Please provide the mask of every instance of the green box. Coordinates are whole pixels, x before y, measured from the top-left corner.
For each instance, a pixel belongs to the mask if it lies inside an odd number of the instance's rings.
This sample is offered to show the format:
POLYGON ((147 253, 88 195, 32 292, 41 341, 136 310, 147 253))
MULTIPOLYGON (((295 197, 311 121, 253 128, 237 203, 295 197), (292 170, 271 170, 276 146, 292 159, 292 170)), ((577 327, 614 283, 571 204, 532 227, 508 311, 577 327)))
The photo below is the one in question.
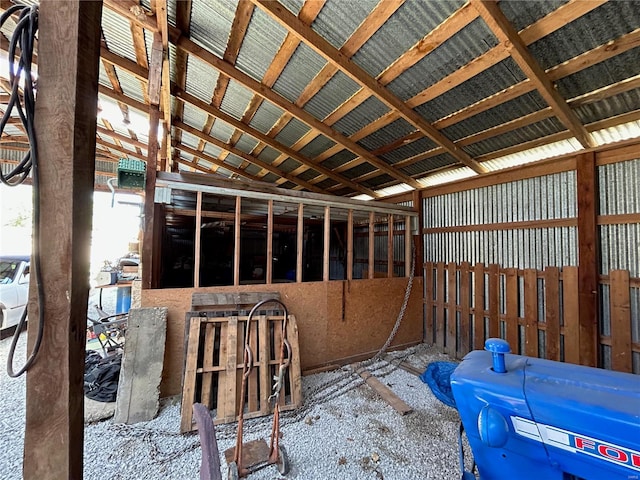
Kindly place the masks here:
POLYGON ((117 171, 119 188, 140 189, 144 189, 146 176, 146 162, 138 160, 120 158, 117 171))

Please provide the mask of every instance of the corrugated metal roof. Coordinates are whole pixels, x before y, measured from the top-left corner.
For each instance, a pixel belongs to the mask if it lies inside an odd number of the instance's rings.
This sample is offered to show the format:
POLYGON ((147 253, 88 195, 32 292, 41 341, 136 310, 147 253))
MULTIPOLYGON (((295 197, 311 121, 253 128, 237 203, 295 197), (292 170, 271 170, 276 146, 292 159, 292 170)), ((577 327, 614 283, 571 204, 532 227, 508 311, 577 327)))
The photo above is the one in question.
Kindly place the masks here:
POLYGON ((550 118, 510 132, 464 147, 464 150, 472 156, 478 156, 509 147, 515 144, 519 144, 566 130, 566 129, 556 118, 550 118))
POLYGON ((465 1, 448 1, 426 2, 422 0, 407 0, 395 13, 368 41, 351 59, 373 77, 378 75, 402 54, 437 26, 462 5, 465 1))
POLYGON ((221 58, 225 52, 229 36, 237 5, 237 0, 209 0, 205 2, 201 1, 193 2, 190 29, 190 38, 195 42, 203 46, 213 53, 221 58))
POLYGON ((240 150, 244 152, 249 153, 254 149, 259 142, 252 137, 246 134, 242 134, 235 146, 240 150))
POLYGON ((337 182, 330 178, 326 178, 326 179, 322 181, 315 185, 319 188, 325 190, 337 184, 337 182))
POLYGON ((199 138, 198 138, 191 134, 183 131, 182 133, 181 142, 185 145, 193 149, 197 149, 198 146, 200 141, 199 138))
POLYGON ((379 118, 390 110, 388 107, 375 97, 370 97, 354 109, 333 125, 333 128, 347 136, 352 135, 363 128, 365 126, 379 118))
POLYGON ((377 4, 379 0, 359 0, 356 2, 328 2, 322 9, 313 23, 312 28, 336 48, 340 49, 344 43, 352 34, 355 30, 370 13, 377 4))
POLYGON ((202 129, 207 119, 207 114, 201 110, 188 104, 185 104, 183 114, 183 122, 199 130, 202 129))
POLYGON ((144 103, 143 86, 140 80, 128 72, 119 67, 115 67, 116 71, 123 93, 127 96, 144 103))
POLYGON ((533 91, 509 101, 462 121, 442 130, 442 133, 453 141, 502 124, 540 110, 546 108, 547 104, 538 92, 533 91))
POLYGON ((208 65, 198 60, 192 56, 188 56, 187 63, 185 91, 190 94, 196 97, 207 104, 211 102, 212 98, 219 76, 219 72, 208 65))
POLYGON ((346 163, 356 158, 355 154, 347 150, 342 150, 335 154, 324 161, 321 165, 326 168, 333 169, 346 163))
POLYGON ((299 167, 301 164, 298 162, 290 158, 287 158, 283 163, 278 166, 278 169, 284 171, 282 172, 288 173, 299 167))
POLYGON ((221 110, 237 119, 241 119, 248 104, 253 96, 253 93, 246 88, 242 86, 237 82, 235 80, 231 79, 228 84, 226 92, 220 107, 221 110))
POLYGON ((259 167, 253 164, 250 164, 245 170, 247 173, 253 175, 257 175, 262 169, 259 167))
POLYGON ((267 147, 263 149, 261 153, 259 154, 258 158, 263 161, 270 164, 278 157, 280 156, 280 152, 268 146, 267 147))
POLYGON ((581 106, 575 109, 575 111, 582 123, 587 124, 635 110, 640 104, 640 88, 632 90, 586 105, 581 106))
POLYGON ((532 24, 568 2, 570 0, 539 0, 533 1, 511 0, 501 0, 499 5, 505 16, 513 25, 516 30, 519 31, 532 24))
POLYGON ((210 143, 206 143, 204 150, 204 153, 208 154, 208 155, 216 158, 224 151, 221 149, 217 146, 210 143))
POLYGON ((385 184, 396 181, 395 179, 387 174, 384 174, 377 177, 368 180, 362 183, 365 186, 372 189, 376 189, 385 184))
POLYGON ((269 102, 263 101, 254 115, 249 125, 253 128, 265 134, 269 131, 284 112, 283 110, 269 102))
POLYGON ((282 73, 274 85, 273 90, 292 102, 296 101, 302 91, 324 66, 327 62, 318 54, 309 47, 304 44, 300 44, 284 69, 282 73))
POLYGON ((131 30, 130 23, 123 17, 106 8, 102 8, 102 29, 107 48, 112 52, 135 62, 136 62, 136 57, 131 30))
POLYGON ((430 150, 436 147, 435 142, 425 137, 424 137, 402 146, 394 150, 381 155, 387 162, 392 164, 430 150))
POLYGON ((310 169, 297 176, 302 180, 307 181, 308 181, 318 176, 319 174, 316 170, 310 169))
POLYGON ((224 162, 235 167, 239 167, 244 161, 245 160, 233 154, 230 154, 225 158, 224 162))
POLYGON ((387 88, 404 101, 411 98, 433 84, 459 69, 497 44, 497 40, 482 19, 477 19, 442 44, 421 60, 390 83, 387 88))
POLYGON ((458 86, 422 105, 413 109, 428 121, 432 123, 455 112, 471 105, 489 96, 526 79, 526 77, 514 60, 510 57, 475 76, 458 86))
POLYGON ((299 13, 303 5, 305 0, 281 0, 280 2, 295 15, 297 16, 299 13))
POLYGON ((362 175, 364 175, 373 171, 377 169, 371 165, 367 163, 363 163, 341 173, 345 176, 350 179, 356 178, 362 175))
POLYGON ((381 129, 376 131, 359 141, 358 143, 369 150, 375 150, 405 136, 410 133, 414 132, 416 128, 405 120, 401 118, 395 121, 381 129))
POLYGON ((305 104, 304 109, 318 119, 324 119, 333 111, 348 99, 360 89, 360 85, 341 72, 337 72, 322 88, 320 91, 305 104))
POLYGON ((319 135, 315 139, 308 143, 305 147, 300 150, 300 153, 305 157, 313 159, 328 149, 334 146, 336 143, 325 136, 319 135))
POLYGON ((216 119, 211 130, 210 135, 215 138, 223 142, 228 143, 235 130, 232 126, 224 122, 219 119, 216 119))
POLYGON ((408 175, 412 176, 421 174, 426 171, 438 169, 446 166, 458 164, 457 160, 449 154, 445 153, 434 157, 429 158, 403 168, 401 170, 408 175))
POLYGON ((242 71, 260 82, 280 47, 287 33, 284 27, 276 23, 264 12, 258 8, 254 8, 253 14, 236 60, 236 66, 242 71))
POLYGON ((295 118, 292 118, 282 130, 278 134, 275 138, 276 141, 289 147, 290 147, 296 142, 311 129, 308 126, 295 118))

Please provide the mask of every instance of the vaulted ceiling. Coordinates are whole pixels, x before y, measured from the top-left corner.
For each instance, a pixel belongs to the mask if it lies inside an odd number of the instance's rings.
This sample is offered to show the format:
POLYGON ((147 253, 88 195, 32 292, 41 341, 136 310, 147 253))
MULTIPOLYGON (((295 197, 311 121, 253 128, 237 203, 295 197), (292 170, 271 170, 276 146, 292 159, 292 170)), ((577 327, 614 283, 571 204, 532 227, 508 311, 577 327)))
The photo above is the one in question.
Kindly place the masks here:
MULTIPOLYGON (((601 144, 601 130, 640 119, 640 3, 597 0, 542 1, 326 0, 161 0, 125 1, 105 0, 103 9, 96 167, 96 183, 103 184, 115 174, 119 157, 148 160, 148 116, 157 104, 162 128, 159 138, 159 167, 165 170, 183 170, 269 182, 287 188, 340 195, 384 196, 388 187, 421 188, 435 175, 455 171, 459 176, 482 175, 501 167, 497 159, 553 143, 573 151, 601 144), (134 126, 142 118, 142 129, 134 126)), ((4 169, 15 163, 26 147, 24 131, 16 118, 5 130, 0 143, 0 157, 4 169)), ((11 27, 1 30, 4 59, 11 27)), ((0 94, 0 110, 6 106, 7 95, 0 94)))

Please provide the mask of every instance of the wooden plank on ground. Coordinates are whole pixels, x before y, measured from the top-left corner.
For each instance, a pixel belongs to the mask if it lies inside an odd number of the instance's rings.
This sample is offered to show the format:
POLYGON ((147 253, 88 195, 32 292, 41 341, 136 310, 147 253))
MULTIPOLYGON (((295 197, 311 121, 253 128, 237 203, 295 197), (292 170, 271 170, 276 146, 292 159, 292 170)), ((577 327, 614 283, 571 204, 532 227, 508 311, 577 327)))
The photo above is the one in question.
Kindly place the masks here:
POLYGON ((488 334, 490 338, 500 338, 500 274, 499 265, 495 264, 489 264, 489 323, 488 334))
POLYGON ((629 271, 625 270, 612 270, 610 273, 610 285, 611 349, 611 366, 613 370, 618 371, 632 373, 632 347, 631 343, 632 335, 631 329, 630 300, 629 271))
POLYGON ((544 271, 545 279, 545 306, 546 314, 545 318, 546 324, 546 358, 552 360, 560 361, 560 327, 559 323, 560 315, 559 282, 559 271, 558 267, 547 266, 544 271))
POLYGON ((506 339, 510 346, 512 353, 516 354, 520 353, 519 329, 518 316, 518 301, 519 297, 518 288, 518 277, 516 269, 511 268, 506 270, 506 283, 505 287, 506 303, 506 339))
POLYGON ((485 307, 485 285, 484 264, 479 263, 474 266, 474 307, 473 330, 473 349, 480 350, 484 349, 485 335, 485 307))
POLYGON ((457 320, 457 266, 454 262, 449 262, 447 270, 448 270, 447 279, 448 277, 447 298, 446 331, 445 352, 455 356, 456 352, 457 320))
POLYGON ((200 339, 200 317, 192 317, 190 320, 185 369, 181 405, 181 417, 180 432, 184 433, 192 430, 192 407, 195 398, 196 376, 199 343, 200 339))
MULTIPOLYGON (((225 392, 223 409, 224 415, 218 416, 221 418, 230 419, 234 419, 238 413, 236 406, 237 372, 238 368, 238 359, 237 355, 238 343, 238 316, 229 317, 226 342, 227 346, 227 357, 225 367, 225 392)), ((243 357, 239 359, 243 362, 243 357)))
POLYGON ((436 314, 435 337, 435 343, 439 348, 444 349, 445 343, 445 296, 446 292, 445 277, 445 264, 442 262, 438 262, 436 268, 436 289, 437 293, 436 300, 436 314))
POLYGON ((563 323, 564 329, 564 361, 569 363, 580 364, 579 317, 578 273, 578 267, 571 266, 563 267, 562 274, 563 323))
POLYGON ((365 382, 378 393, 383 400, 384 400, 401 415, 410 413, 414 410, 400 398, 388 387, 381 382, 368 371, 360 367, 353 365, 356 371, 365 382))
POLYGON ((537 271, 534 269, 524 269, 524 300, 525 304, 524 308, 525 322, 525 346, 524 355, 535 357, 539 357, 538 322, 538 286, 537 271))
POLYGON ((467 261, 460 264, 460 289, 459 298, 461 308, 460 315, 460 326, 458 334, 459 341, 457 353, 458 359, 470 352, 471 340, 470 307, 470 265, 467 261))
POLYGON ((287 327, 287 337, 292 348, 292 359, 289 367, 291 382, 291 404, 296 405, 302 405, 301 367, 300 363, 299 340, 299 336, 296 318, 290 314, 287 327))

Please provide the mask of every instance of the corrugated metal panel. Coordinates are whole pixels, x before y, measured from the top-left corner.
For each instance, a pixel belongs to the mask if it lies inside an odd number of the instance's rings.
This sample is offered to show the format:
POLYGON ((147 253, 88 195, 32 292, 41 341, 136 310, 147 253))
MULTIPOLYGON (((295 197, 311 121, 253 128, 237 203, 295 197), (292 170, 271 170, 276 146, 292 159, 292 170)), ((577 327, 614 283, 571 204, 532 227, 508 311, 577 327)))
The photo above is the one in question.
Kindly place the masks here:
POLYGON ((478 57, 497 44, 496 38, 482 19, 478 18, 446 41, 413 66, 398 77, 387 86, 395 95, 405 101, 452 73, 458 70, 474 59, 478 57))
POLYGON ((375 150, 391 143, 415 131, 416 127, 412 125, 404 119, 401 118, 376 131, 357 142, 369 150, 375 150))
POLYGON ((204 152, 210 156, 215 157, 217 158, 223 151, 223 150, 216 146, 210 143, 207 143, 204 149, 204 152))
POLYGON ((391 182, 397 182, 397 180, 389 175, 384 174, 363 182, 363 185, 369 188, 373 189, 377 189, 382 185, 387 184, 391 182))
POLYGON ((210 0, 206 2, 194 2, 192 10, 190 29, 190 39, 203 46, 216 55, 221 58, 225 52, 232 23, 234 18, 237 5, 237 0, 210 0))
POLYGON ((401 169, 403 172, 411 176, 416 175, 423 174, 428 171, 451 165, 458 163, 451 155, 447 153, 426 159, 401 169))
POLYGON ((569 1, 567 0, 538 0, 534 2, 530 2, 518 0, 502 0, 499 5, 504 14, 517 31, 519 31, 535 22, 569 1))
POLYGON ((360 89, 360 85, 355 82, 342 72, 337 72, 329 81, 325 83, 321 90, 305 104, 304 109, 319 119, 323 119, 348 99, 360 89))
POLYGON ((336 48, 339 49, 361 23, 370 13, 377 4, 379 0, 360 0, 356 2, 332 1, 326 3, 313 23, 312 28, 336 48))
POLYGON ((96 171, 115 173, 117 172, 117 162, 100 160, 96 159, 95 166, 96 171))
POLYGON ((199 130, 202 129, 207 119, 207 114, 201 110, 188 104, 184 104, 183 119, 184 123, 193 127, 199 130))
POLYGON ((341 173, 347 178, 352 179, 376 170, 376 168, 368 163, 363 163, 341 173))
POLYGON ((200 141, 199 138, 198 138, 191 134, 183 131, 181 140, 183 144, 193 149, 197 149, 198 146, 200 141))
POLYGON ((638 70, 635 63, 640 55, 640 47, 635 48, 603 62, 598 63, 590 67, 556 81, 555 83, 560 94, 565 98, 572 98, 587 93, 638 74, 638 70))
POLYGON ((243 115, 246 108, 253 96, 253 93, 231 78, 227 87, 220 109, 224 112, 239 120, 243 115))
POLYGON ((637 223, 633 224, 609 225, 603 225, 599 226, 600 236, 601 264, 601 273, 607 274, 612 270, 629 270, 631 277, 640 277, 640 254, 639 250, 640 240, 640 224, 637 223))
POLYGON ((574 110, 583 124, 589 124, 604 119, 609 118, 635 110, 640 104, 640 88, 629 91, 586 105, 579 107, 574 110))
POLYGON ((258 158, 263 161, 270 164, 279 156, 280 156, 280 152, 272 148, 267 146, 265 149, 264 148, 258 157, 258 158))
POLYGON ((544 69, 557 65, 578 55, 608 42, 640 27, 640 10, 635 2, 607 2, 596 9, 556 31, 546 36, 528 47, 530 51, 544 69))
POLYGON ((519 118, 547 107, 547 103, 543 99, 540 94, 534 91, 521 96, 464 120, 442 130, 443 134, 453 141, 455 141, 470 135, 474 134, 519 118))
POLYGON ((389 108, 376 98, 370 96, 367 100, 354 109, 333 125, 333 128, 347 136, 352 135, 370 123, 376 120, 388 112, 389 108))
POLYGON ((312 169, 309 169, 297 176, 302 180, 307 181, 308 181, 318 176, 318 172, 312 169))
POLYGON ((328 149, 334 146, 336 143, 332 140, 324 136, 320 135, 310 142, 302 149, 300 151, 301 154, 308 158, 312 159, 316 157, 328 149))
POLYGON ((285 28, 275 22, 264 12, 259 8, 255 8, 236 61, 236 66, 242 71, 260 82, 263 77, 281 45, 287 33, 285 28))
POLYGON ((304 3, 304 0, 279 0, 283 5, 295 15, 297 16, 299 13, 304 3))
POLYGON ((262 169, 259 167, 253 164, 251 164, 244 170, 248 173, 252 175, 255 175, 259 173, 262 169))
POLYGON ((272 89, 293 103, 296 101, 302 91, 325 65, 327 62, 318 54, 309 47, 304 44, 300 44, 291 58, 280 76, 274 85, 272 89))
POLYGON ((506 133, 465 147, 464 150, 472 156, 475 157, 492 152, 540 138, 545 137, 567 129, 554 117, 506 133))
POLYGON ((402 54, 437 26, 456 10, 463 5, 464 1, 449 1, 427 2, 420 0, 407 0, 392 16, 351 59, 373 77, 378 75, 402 54))
POLYGON ((250 126, 265 134, 269 131, 284 112, 283 110, 267 101, 263 101, 250 122, 250 126))
POLYGON ((232 126, 218 119, 216 119, 211 130, 210 135, 226 143, 228 143, 235 130, 232 126))
POLYGON ((319 183, 315 185, 321 189, 325 190, 337 184, 337 182, 330 178, 328 178, 319 183))
POLYGON ((518 82, 527 79, 513 58, 509 57, 501 62, 476 75, 467 81, 426 103, 415 108, 415 110, 428 121, 432 123, 453 113, 477 102, 518 82))
POLYGON ((278 134, 275 138, 276 141, 280 143, 290 147, 300 139, 304 135, 311 129, 305 124, 293 117, 288 123, 278 134))
POLYGON ((640 159, 637 159, 628 161, 598 166, 599 193, 600 191, 599 206, 599 214, 604 215, 613 215, 633 213, 640 213, 640 159))
POLYGON ((122 16, 106 8, 102 8, 102 29, 107 47, 111 52, 136 62, 136 57, 135 50, 133 46, 133 40, 129 21, 122 16))
POLYGON ((144 103, 144 98, 141 81, 132 75, 128 72, 120 68, 115 67, 119 81, 120 81, 120 85, 124 94, 129 97, 144 103))
POLYGON ((280 170, 284 172, 288 173, 297 168, 301 165, 300 163, 290 158, 287 158, 284 162, 277 167, 280 170))
POLYGON ((255 148, 258 143, 258 141, 252 137, 246 134, 242 134, 242 135, 238 141, 235 146, 240 150, 244 152, 249 153, 255 148))
MULTIPOLYGON (((229 154, 225 159, 225 163, 226 163, 235 167, 239 167, 243 162, 245 160, 233 154, 229 154)), ((232 173, 231 171, 230 174, 232 173)))
POLYGON ((113 86, 107 75, 103 62, 99 62, 99 84, 106 86, 112 90, 113 86))
POLYGON ((187 62, 186 83, 186 92, 209 104, 211 101, 219 76, 219 72, 203 62, 190 55, 189 54, 187 62))
POLYGON ((428 138, 424 137, 412 142, 404 145, 389 152, 387 152, 381 155, 386 161, 392 164, 396 163, 414 156, 423 153, 436 147, 436 143, 428 138))
POLYGON ((347 150, 342 150, 335 154, 324 161, 321 165, 326 168, 333 169, 346 163, 356 158, 355 154, 347 150))

